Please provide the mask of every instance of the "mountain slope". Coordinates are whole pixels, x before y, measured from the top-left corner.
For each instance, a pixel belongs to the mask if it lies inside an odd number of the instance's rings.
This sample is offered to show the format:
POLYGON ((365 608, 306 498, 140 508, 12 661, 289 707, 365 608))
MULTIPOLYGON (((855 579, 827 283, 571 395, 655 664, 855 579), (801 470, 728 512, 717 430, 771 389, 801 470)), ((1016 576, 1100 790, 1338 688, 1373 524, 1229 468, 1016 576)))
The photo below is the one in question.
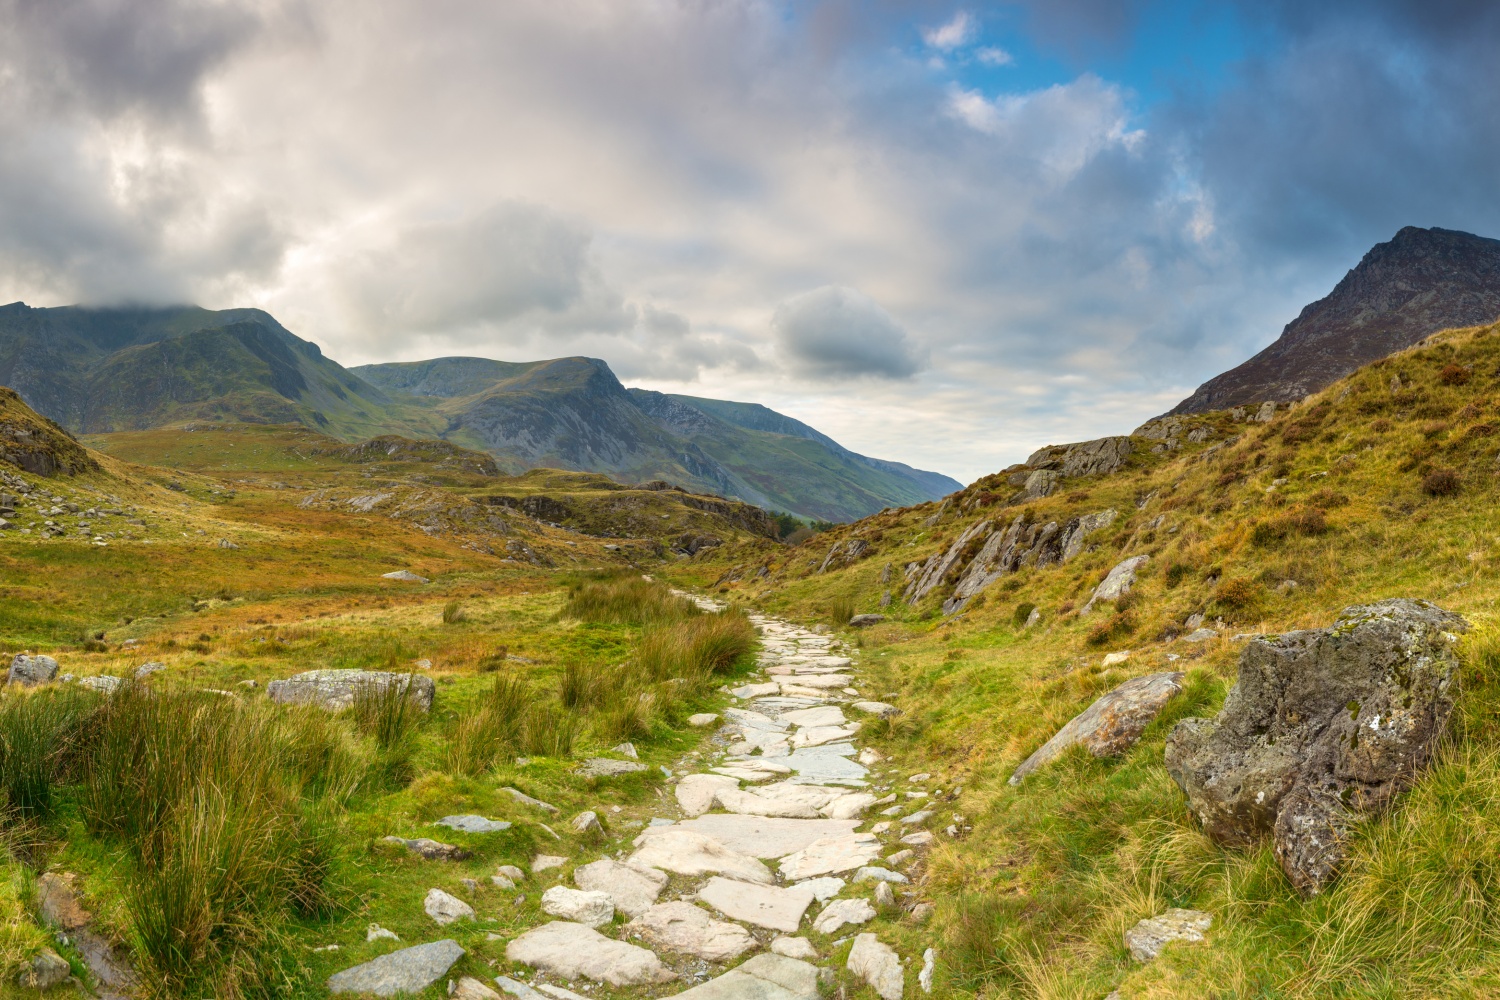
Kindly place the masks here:
POLYGON ((194 307, 93 309, 78 307, 36 309, 17 303, 0 307, 0 382, 14 388, 35 410, 80 433, 141 429, 194 420, 230 420, 261 423, 303 423, 343 437, 370 437, 386 431, 434 437, 442 424, 435 416, 361 380, 322 354, 317 346, 294 336, 268 314, 254 309, 211 311, 194 307))
POLYGON ((1500 316, 1500 241, 1451 230, 1405 227, 1389 242, 1376 245, 1327 297, 1307 306, 1274 343, 1246 362, 1206 382, 1170 412, 1174 414, 1202 412, 1269 400, 1278 402, 1300 399, 1370 362, 1411 346, 1438 330, 1490 323, 1500 316))

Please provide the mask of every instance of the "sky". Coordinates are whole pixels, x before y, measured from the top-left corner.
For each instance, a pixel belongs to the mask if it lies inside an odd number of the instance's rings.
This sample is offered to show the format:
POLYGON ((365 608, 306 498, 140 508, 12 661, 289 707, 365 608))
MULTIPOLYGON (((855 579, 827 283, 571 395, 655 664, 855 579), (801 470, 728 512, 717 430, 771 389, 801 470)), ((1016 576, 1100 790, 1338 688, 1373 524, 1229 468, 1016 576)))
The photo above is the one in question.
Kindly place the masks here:
POLYGON ((1408 224, 1500 235, 1500 5, 1486 0, 1255 1, 1045 0, 961 4, 910 0, 0 0, 0 299, 37 305, 194 302, 212 308, 257 305, 346 365, 460 354, 518 361, 582 354, 605 359, 627 385, 761 403, 810 423, 852 449, 972 481, 1049 444, 1127 432, 1262 348, 1374 246, 1408 224))

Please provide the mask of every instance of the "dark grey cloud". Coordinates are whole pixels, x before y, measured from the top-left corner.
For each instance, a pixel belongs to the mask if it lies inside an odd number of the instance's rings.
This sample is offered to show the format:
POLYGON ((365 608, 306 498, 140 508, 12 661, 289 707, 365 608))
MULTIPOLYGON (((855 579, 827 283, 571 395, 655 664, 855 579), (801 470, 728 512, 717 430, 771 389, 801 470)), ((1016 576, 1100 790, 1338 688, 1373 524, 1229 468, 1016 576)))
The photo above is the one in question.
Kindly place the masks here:
POLYGON ((854 289, 827 285, 790 298, 778 306, 771 321, 778 347, 796 369, 809 376, 842 378, 868 376, 898 379, 915 375, 925 364, 924 352, 903 327, 874 300, 854 289))

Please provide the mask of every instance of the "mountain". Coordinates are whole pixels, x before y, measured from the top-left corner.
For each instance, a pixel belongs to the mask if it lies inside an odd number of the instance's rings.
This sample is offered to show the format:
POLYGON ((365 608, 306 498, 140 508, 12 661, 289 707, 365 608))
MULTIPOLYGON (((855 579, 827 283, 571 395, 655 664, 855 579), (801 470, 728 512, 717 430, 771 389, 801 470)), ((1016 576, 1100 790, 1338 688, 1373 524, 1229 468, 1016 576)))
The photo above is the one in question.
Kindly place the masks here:
POLYGON ((441 358, 427 361, 360 366, 352 371, 386 391, 413 393, 428 399, 448 425, 444 436, 494 454, 509 471, 538 466, 605 472, 626 481, 663 479, 815 518, 839 520, 935 498, 961 487, 948 477, 858 455, 808 426, 762 406, 624 388, 602 360, 569 358, 515 365, 476 358, 441 358))
POLYGON ((1199 413, 1269 400, 1278 402, 1301 399, 1370 362, 1412 346, 1438 330, 1491 323, 1500 315, 1500 241, 1451 230, 1405 227, 1389 242, 1376 245, 1337 285, 1328 296, 1305 307, 1274 343, 1241 365, 1206 382, 1170 412, 1174 414, 1199 413))
POLYGON ((291 334, 270 315, 258 309, 205 310, 194 307, 92 309, 79 307, 37 308, 15 303, 0 307, 0 384, 9 385, 39 412, 79 434, 134 430, 197 420, 227 420, 258 423, 301 423, 347 439, 394 432, 423 437, 435 437, 442 424, 432 414, 368 383, 321 354, 320 348, 291 334))
POLYGON ((35 410, 75 433, 99 434, 207 422, 300 424, 348 442, 393 434, 414 439, 441 439, 489 453, 504 472, 519 473, 539 467, 603 473, 625 482, 661 480, 813 518, 840 522, 890 507, 922 502, 961 488, 950 478, 855 454, 805 424, 755 405, 627 390, 602 360, 574 357, 517 364, 478 358, 447 358, 346 369, 257 309, 207 310, 195 307, 35 308, 16 303, 0 307, 0 384, 9 385, 35 410))

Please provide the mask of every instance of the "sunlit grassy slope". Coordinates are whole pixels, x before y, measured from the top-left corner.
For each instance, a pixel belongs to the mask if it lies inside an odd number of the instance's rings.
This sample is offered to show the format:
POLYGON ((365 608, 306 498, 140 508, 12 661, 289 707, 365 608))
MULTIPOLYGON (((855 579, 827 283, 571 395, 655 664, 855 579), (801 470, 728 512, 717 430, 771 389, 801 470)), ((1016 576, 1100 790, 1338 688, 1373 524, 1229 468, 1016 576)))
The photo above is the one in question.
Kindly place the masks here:
MULTIPOLYGON (((952 807, 974 830, 932 850, 924 885, 939 907, 942 989, 954 995, 1100 997, 1118 987, 1123 997, 1491 996, 1500 994, 1500 642, 1495 613, 1499 559, 1500 327, 1446 333, 1358 372, 1265 424, 1234 422, 1226 412, 1189 420, 1178 451, 1156 453, 1140 438, 1126 468, 1111 475, 1065 480, 1053 496, 1021 506, 1003 506, 1018 489, 998 473, 939 503, 881 514, 808 541, 794 551, 722 551, 694 579, 770 609, 811 619, 882 610, 889 619, 860 636, 879 681, 867 686, 909 710, 880 743, 908 768, 964 790, 952 807), (1399 596, 1426 598, 1470 618, 1459 722, 1438 763, 1391 815, 1367 823, 1338 884, 1312 901, 1301 900, 1282 875, 1268 846, 1251 852, 1222 851, 1202 836, 1162 763, 1163 738, 1179 718, 1216 713, 1236 673, 1236 633, 1326 626, 1343 606, 1399 596), (905 566, 943 550, 978 519, 1056 521, 1109 508, 1120 514, 1072 563, 1004 576, 953 618, 937 609, 953 580, 913 608, 901 600, 905 566), (1129 677, 1167 669, 1187 671, 1185 690, 1123 759, 1099 761, 1077 750, 1014 789, 1005 783, 1013 768, 1095 697, 1129 677), (1208 909, 1216 921, 1206 945, 1173 947, 1147 967, 1132 963, 1120 939, 1125 928, 1169 905, 1208 909), (1151 556, 1131 597, 1082 617, 1078 610, 1113 564, 1138 553, 1151 556), (851 566, 817 572, 831 546, 856 537, 871 550, 851 566), (1220 628, 1220 639, 1196 646, 1175 640, 1195 612, 1220 628), (1104 653, 1131 650, 1128 661, 1105 669, 1104 653), (1210 429, 1202 443, 1187 443, 1186 430, 1210 429), (1041 609, 1040 624, 1022 628, 1031 606, 1041 609)), ((909 929, 907 948, 917 950, 925 934, 909 929)))

